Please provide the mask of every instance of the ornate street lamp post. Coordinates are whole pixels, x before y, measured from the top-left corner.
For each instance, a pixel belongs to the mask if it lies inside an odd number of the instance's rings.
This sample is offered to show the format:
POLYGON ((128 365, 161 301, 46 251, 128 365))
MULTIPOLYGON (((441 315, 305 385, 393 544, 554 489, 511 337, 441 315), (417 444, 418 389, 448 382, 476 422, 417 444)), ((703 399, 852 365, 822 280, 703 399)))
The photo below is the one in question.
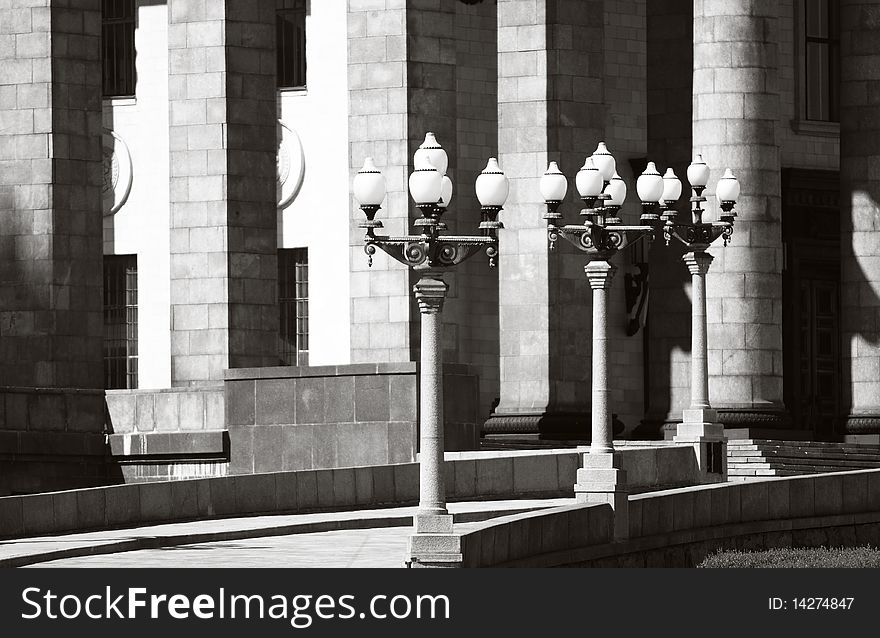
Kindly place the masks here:
POLYGON ((364 241, 369 264, 378 249, 417 272, 420 277, 413 290, 421 312, 420 416, 420 493, 418 510, 414 518, 414 534, 409 537, 407 562, 414 565, 435 564, 453 564, 461 560, 458 538, 453 535, 453 520, 446 507, 444 472, 444 443, 441 314, 448 287, 444 280, 444 272, 484 249, 489 257, 490 266, 494 266, 498 251, 497 231, 504 225, 497 219, 510 191, 508 181, 494 157, 490 158, 487 166, 477 178, 475 186, 482 213, 479 236, 457 236, 441 234, 447 227, 442 218, 452 197, 453 183, 446 173, 449 158, 430 131, 414 156, 415 169, 409 179, 410 194, 421 214, 413 223, 419 234, 396 237, 377 235, 376 230, 383 227, 376 215, 385 196, 385 180, 369 156, 354 180, 353 191, 367 219, 358 225, 366 230, 364 241))
POLYGON ((698 154, 686 172, 692 189, 692 224, 677 224, 677 214, 673 207, 681 193, 681 184, 670 167, 664 177, 663 202, 663 232, 667 245, 673 238, 684 244, 688 252, 682 257, 692 277, 692 296, 691 401, 688 409, 684 410, 682 422, 677 429, 675 440, 695 443, 697 447, 699 467, 704 474, 717 475, 720 481, 726 474, 726 452, 724 444, 723 426, 717 422, 717 412, 711 408, 708 389, 708 346, 706 300, 706 276, 714 257, 705 251, 720 237, 726 246, 732 235, 736 214, 733 209, 740 192, 739 184, 729 167, 717 184, 716 195, 720 202, 721 213, 718 222, 704 222, 702 204, 708 200, 702 195, 708 183, 709 169, 698 154))
POLYGON ((593 308, 592 355, 591 454, 612 453, 613 447, 609 405, 608 352, 608 295, 616 268, 611 262, 615 254, 628 245, 646 237, 651 240, 660 223, 658 205, 663 189, 663 182, 652 161, 638 180, 637 188, 644 205, 639 225, 631 226, 623 225, 618 214, 626 195, 626 185, 617 173, 615 160, 608 151, 604 142, 600 142, 592 157, 588 158, 576 177, 576 186, 585 207, 580 213, 585 219, 581 225, 559 225, 562 219, 558 209, 567 192, 567 180, 559 170, 555 162, 551 162, 539 185, 548 211, 542 216, 546 219, 551 250, 561 237, 585 253, 587 257, 586 274, 592 290, 593 308))
MULTIPOLYGON (((701 161, 691 165, 687 174, 694 189, 694 224, 687 226, 676 224, 673 206, 681 195, 681 184, 670 169, 663 178, 652 161, 639 177, 636 185, 642 208, 639 225, 625 226, 617 215, 626 197, 626 185, 616 172, 616 161, 601 141, 596 150, 576 175, 576 187, 585 206, 581 212, 584 222, 578 225, 560 225, 562 217, 558 210, 567 192, 567 181, 555 162, 551 162, 540 183, 541 193, 545 201, 548 236, 552 250, 560 236, 587 255, 586 273, 593 296, 591 440, 589 454, 584 454, 584 467, 579 470, 575 491, 578 501, 609 502, 616 509, 615 534, 621 536, 627 533, 625 474, 616 463, 611 432, 608 367, 608 295, 616 268, 611 262, 615 254, 628 245, 645 238, 650 242, 662 227, 668 243, 672 236, 684 241, 692 251, 684 259, 694 273, 693 399, 691 408, 686 410, 679 440, 704 443, 706 437, 723 437, 720 428, 709 427, 705 420, 714 414, 709 411, 706 338, 705 272, 712 257, 704 252, 717 237, 731 237, 734 214, 731 209, 740 189, 729 169, 719 186, 723 214, 719 223, 703 223, 701 205, 706 200, 702 195, 708 180, 708 169, 701 161), (702 426, 696 439, 698 428, 690 427, 698 420, 702 426)), ((700 468, 705 471, 709 463, 700 458, 700 468)), ((705 446, 710 456, 715 449, 705 446)))

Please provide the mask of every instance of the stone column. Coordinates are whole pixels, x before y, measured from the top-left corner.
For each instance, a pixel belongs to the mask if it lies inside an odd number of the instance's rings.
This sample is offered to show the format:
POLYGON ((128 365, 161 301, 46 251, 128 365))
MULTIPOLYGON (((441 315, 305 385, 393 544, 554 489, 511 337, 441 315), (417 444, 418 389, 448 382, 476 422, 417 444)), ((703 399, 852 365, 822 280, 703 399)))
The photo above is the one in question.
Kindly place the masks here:
POLYGON ((453 535, 453 517, 447 512, 445 491, 442 350, 442 311, 448 288, 443 279, 444 275, 441 271, 424 270, 420 272, 420 278, 414 287, 415 298, 419 305, 421 316, 421 362, 419 372, 420 398, 419 414, 420 436, 419 462, 420 468, 420 497, 418 510, 414 518, 414 533, 408 539, 407 563, 416 566, 459 566, 461 562, 460 537, 453 535))
POLYGON ((706 276, 714 258, 710 254, 700 251, 696 251, 685 254, 683 259, 692 277, 692 329, 691 352, 691 400, 689 408, 693 410, 710 408, 708 382, 708 354, 706 304, 706 276))
POLYGON ((880 112, 876 97, 880 92, 880 49, 878 37, 880 30, 880 13, 875 2, 841 0, 841 56, 840 129, 841 226, 842 267, 841 276, 841 331, 842 397, 841 414, 844 432, 851 434, 880 434, 880 220, 880 184, 877 179, 877 168, 880 164, 880 112))
POLYGON ((683 411, 682 423, 678 424, 674 440, 694 443, 698 466, 703 474, 707 474, 711 471, 722 479, 726 476, 726 453, 724 442, 723 426, 717 423, 717 412, 710 406, 708 375, 708 343, 707 330, 706 277, 713 260, 713 256, 702 251, 693 251, 684 255, 683 259, 692 277, 692 329, 691 352, 691 395, 690 406, 683 411))
POLYGON ((273 365, 278 363, 276 159, 275 0, 226 0, 211 3, 169 0, 169 75, 171 174, 170 189, 171 223, 172 385, 195 385, 219 381, 225 368, 273 365))
MULTIPOLYGON (((589 322, 590 306, 587 282, 582 275, 584 255, 561 241, 557 253, 549 252, 538 183, 550 160, 555 160, 567 175, 573 176, 603 137, 606 111, 603 90, 604 60, 604 2, 591 0, 498 0, 499 93, 499 161, 510 181, 510 196, 503 215, 506 230, 500 234, 499 309, 501 378, 500 404, 483 428, 486 433, 526 433, 587 439, 590 431, 590 396, 585 382, 590 376, 589 322)), ((570 198, 563 203, 563 212, 572 220, 581 206, 572 183, 570 198)))
POLYGON ((444 453, 444 443, 442 353, 442 311, 448 287, 444 282, 442 272, 424 271, 414 288, 421 315, 421 363, 419 376, 420 386, 420 449, 419 453, 420 473, 420 494, 419 511, 415 518, 416 532, 452 532, 452 519, 446 509, 445 485, 443 475, 444 453))
POLYGON ((730 167, 742 183, 742 195, 737 206, 737 226, 730 246, 718 251, 715 268, 708 278, 709 390, 725 427, 787 427, 789 423, 782 401, 782 258, 779 153, 776 130, 779 119, 779 99, 777 87, 777 4, 758 0, 733 0, 723 3, 724 13, 717 11, 721 4, 710 0, 694 0, 693 150, 701 154, 712 170, 708 192, 710 210, 717 215, 714 187, 726 167, 730 167))
POLYGON ((47 491, 99 483, 105 470, 103 437, 102 176, 102 141, 101 0, 23 0, 0 3, 0 256, 0 407, 4 411, 0 426, 0 496, 13 492, 47 491))
POLYGON ((628 495, 625 488, 626 471, 621 469, 619 461, 614 454, 609 403, 608 352, 608 296, 614 274, 617 268, 606 260, 596 260, 588 263, 585 270, 592 292, 592 365, 591 444, 589 452, 583 455, 583 467, 577 471, 577 482, 574 487, 577 502, 608 502, 614 509, 614 538, 625 538, 628 534, 628 495))
MULTIPOLYGON (((387 195, 379 216, 388 235, 409 234, 412 207, 407 184, 415 151, 430 130, 447 152, 450 164, 447 173, 453 177, 456 164, 456 104, 454 19, 456 3, 429 3, 383 0, 360 2, 348 1, 349 110, 350 168, 352 175, 360 169, 366 156, 372 156, 386 178, 387 195)), ((368 267, 363 251, 362 233, 353 233, 351 237, 352 297, 351 349, 353 362, 417 361, 419 317, 410 292, 415 281, 414 272, 390 259, 380 256, 368 267)), ((353 204, 351 228, 356 228, 362 213, 353 204)))
POLYGON ((592 366, 591 443, 590 452, 594 454, 613 452, 611 417, 609 406, 608 349, 608 297, 616 267, 604 260, 591 262, 584 268, 592 290, 592 366))

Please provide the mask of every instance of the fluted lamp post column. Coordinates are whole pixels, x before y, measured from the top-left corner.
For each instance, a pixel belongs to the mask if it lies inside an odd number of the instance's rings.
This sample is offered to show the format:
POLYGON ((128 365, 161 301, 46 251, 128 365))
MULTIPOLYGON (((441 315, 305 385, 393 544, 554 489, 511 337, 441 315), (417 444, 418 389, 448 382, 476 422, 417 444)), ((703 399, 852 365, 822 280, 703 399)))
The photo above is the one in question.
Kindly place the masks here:
POLYGON ((628 535, 626 475, 614 453, 609 401, 608 350, 608 297, 616 267, 610 262, 621 249, 644 238, 651 239, 660 226, 658 208, 663 189, 663 180, 652 161, 637 181, 637 191, 643 203, 640 225, 625 226, 618 215, 626 196, 626 184, 615 171, 616 163, 603 141, 576 175, 576 186, 585 207, 580 213, 585 219, 581 225, 560 225, 562 218, 559 208, 567 192, 567 181, 555 162, 551 162, 540 183, 541 193, 545 201, 548 238, 552 249, 561 237, 587 255, 585 270, 592 292, 591 446, 583 456, 583 467, 577 472, 577 482, 574 487, 577 500, 583 502, 608 502, 615 510, 615 536, 619 538, 628 535))
POLYGON ((452 197, 453 183, 447 175, 448 156, 430 132, 414 156, 415 169, 409 179, 410 194, 421 214, 413 223, 418 234, 395 237, 375 234, 383 223, 375 218, 385 196, 385 180, 371 158, 367 158, 354 180, 353 191, 367 219, 358 225, 365 230, 365 249, 370 265, 377 248, 417 272, 420 277, 413 289, 421 316, 421 347, 419 377, 419 506, 414 518, 413 534, 409 538, 405 561, 408 566, 458 566, 461 562, 460 537, 453 534, 453 519, 446 506, 444 467, 444 437, 442 351, 442 312, 448 288, 443 273, 484 249, 493 267, 498 254, 497 232, 504 225, 497 219, 509 193, 509 184, 495 158, 490 158, 486 168, 477 178, 475 185, 477 197, 481 204, 480 236, 454 236, 441 233, 448 228, 442 219, 452 197))
POLYGON ((708 344, 706 298, 706 276, 714 257, 706 251, 713 242, 720 238, 727 244, 731 237, 736 214, 733 209, 741 187, 729 168, 717 184, 716 194, 721 203, 721 214, 718 222, 704 222, 702 204, 708 200, 702 195, 707 185, 710 171, 698 154, 686 172, 692 188, 692 225, 677 224, 675 211, 672 207, 681 195, 681 183, 670 168, 664 178, 664 234, 667 244, 674 238, 684 244, 688 250, 683 259, 692 277, 691 402, 684 411, 673 440, 694 443, 702 480, 727 480, 726 440, 722 425, 717 422, 717 413, 710 405, 708 377, 708 344))

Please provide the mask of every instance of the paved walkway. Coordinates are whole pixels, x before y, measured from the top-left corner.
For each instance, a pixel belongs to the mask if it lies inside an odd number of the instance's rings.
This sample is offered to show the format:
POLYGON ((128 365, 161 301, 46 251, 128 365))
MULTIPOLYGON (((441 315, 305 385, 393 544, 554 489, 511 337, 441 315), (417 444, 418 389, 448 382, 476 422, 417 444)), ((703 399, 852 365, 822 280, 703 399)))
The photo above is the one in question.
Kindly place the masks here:
MULTIPOLYGON (((126 529, 0 541, 0 567, 33 566, 53 567, 401 567, 415 507, 394 508, 326 513, 232 518, 157 525, 126 529)), ((470 522, 532 509, 571 504, 574 498, 564 499, 486 501, 451 503, 449 507, 457 523, 466 528, 470 522)))

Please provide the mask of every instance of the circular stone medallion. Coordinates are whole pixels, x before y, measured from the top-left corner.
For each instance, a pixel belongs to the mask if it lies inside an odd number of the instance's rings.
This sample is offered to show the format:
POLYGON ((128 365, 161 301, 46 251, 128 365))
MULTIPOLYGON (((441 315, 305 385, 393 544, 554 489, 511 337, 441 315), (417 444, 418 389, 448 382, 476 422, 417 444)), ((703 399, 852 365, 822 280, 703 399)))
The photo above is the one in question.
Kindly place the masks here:
POLYGON ((303 183, 305 164, 303 148, 300 139, 295 130, 279 119, 277 128, 278 134, 277 183, 278 208, 283 209, 290 205, 296 197, 303 183))
POLYGON ((132 184, 132 164, 128 146, 118 134, 108 129, 104 129, 103 138, 103 184, 102 188, 103 204, 103 215, 108 216, 114 214, 124 205, 129 195, 132 184))

